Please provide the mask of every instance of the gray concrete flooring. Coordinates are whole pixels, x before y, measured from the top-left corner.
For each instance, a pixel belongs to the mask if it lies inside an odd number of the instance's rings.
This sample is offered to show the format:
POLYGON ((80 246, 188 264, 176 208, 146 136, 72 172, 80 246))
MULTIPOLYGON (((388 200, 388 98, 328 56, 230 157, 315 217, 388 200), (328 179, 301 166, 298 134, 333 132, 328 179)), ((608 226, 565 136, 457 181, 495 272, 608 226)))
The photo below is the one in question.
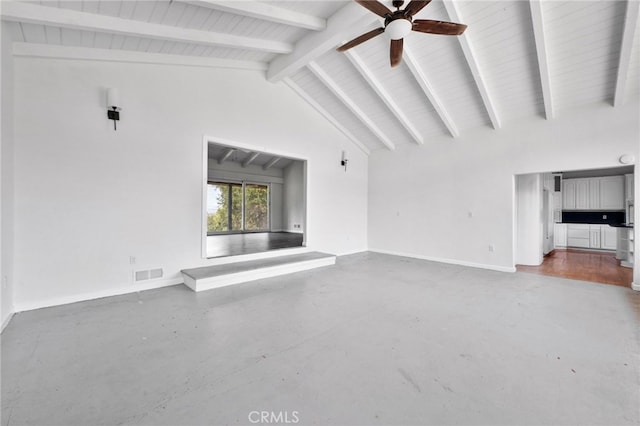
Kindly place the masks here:
POLYGON ((272 412, 281 419, 306 425, 441 424, 640 424, 640 394, 639 345, 640 295, 625 288, 522 273, 510 274, 369 253, 338 258, 338 265, 200 293, 178 286, 17 314, 2 335, 2 425, 116 425, 196 425, 251 424, 253 411, 272 412))

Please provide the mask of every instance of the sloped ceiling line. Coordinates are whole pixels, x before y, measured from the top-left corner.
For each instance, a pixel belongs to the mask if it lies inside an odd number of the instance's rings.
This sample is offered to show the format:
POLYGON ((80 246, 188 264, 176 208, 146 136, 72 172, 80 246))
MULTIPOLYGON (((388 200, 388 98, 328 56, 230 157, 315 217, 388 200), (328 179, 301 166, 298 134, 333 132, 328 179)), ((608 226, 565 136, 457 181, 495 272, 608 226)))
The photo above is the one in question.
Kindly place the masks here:
POLYGON ((326 71, 321 68, 318 64, 312 61, 306 67, 334 94, 367 128, 390 150, 395 150, 395 145, 391 140, 364 112, 339 86, 329 75, 326 71))
POLYGON ((370 150, 356 137, 345 127, 330 113, 310 96, 299 86, 288 77, 286 77, 282 81, 293 90, 304 100, 323 116, 338 130, 342 133, 358 147, 363 152, 367 155, 370 155, 370 150))
POLYGON ((380 82, 358 54, 351 50, 344 52, 345 54, 354 67, 367 82, 396 118, 412 137, 415 142, 420 145, 424 144, 424 140, 422 135, 418 131, 414 125, 403 112, 380 82))
MULTIPOLYGON (((482 69, 479 63, 469 35, 469 30, 464 33, 456 37, 460 44, 465 58, 470 69, 483 102, 492 124, 495 129, 499 129, 501 125, 494 101, 491 96, 483 74, 482 69)), ((449 17, 452 21, 462 23, 464 20, 459 12, 458 7, 452 0, 442 0, 449 17)))
POLYGON ((530 5, 533 29, 537 55, 539 72, 541 83, 546 118, 551 120, 554 116, 554 111, 549 66, 546 43, 546 36, 544 26, 542 3, 540 0, 530 0, 530 5))
POLYGON ((414 78, 421 88, 423 92, 430 102, 440 118, 452 136, 455 137, 459 136, 459 132, 455 123, 447 111, 432 85, 429 81, 423 70, 418 64, 411 49, 407 46, 404 46, 403 58, 414 78))
POLYGON ((637 29, 640 11, 640 1, 634 0, 628 0, 627 4, 620 55, 619 64, 617 73, 615 91, 613 105, 618 106, 624 102, 624 96, 628 78, 629 69, 633 48, 634 37, 638 37, 637 29))

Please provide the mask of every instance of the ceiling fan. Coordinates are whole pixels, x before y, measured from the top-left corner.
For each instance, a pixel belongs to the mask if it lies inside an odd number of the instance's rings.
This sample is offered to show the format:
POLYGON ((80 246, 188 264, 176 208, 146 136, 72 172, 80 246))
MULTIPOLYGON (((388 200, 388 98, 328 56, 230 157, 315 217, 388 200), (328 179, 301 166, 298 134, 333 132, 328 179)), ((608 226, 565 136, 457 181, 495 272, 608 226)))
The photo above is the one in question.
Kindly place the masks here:
POLYGON ((447 35, 461 35, 468 26, 462 24, 431 20, 413 20, 413 16, 429 4, 431 0, 420 1, 416 0, 411 0, 405 9, 401 10, 404 0, 393 0, 392 4, 396 11, 392 11, 380 2, 373 0, 354 0, 359 4, 372 12, 385 19, 383 27, 377 28, 358 37, 337 48, 338 52, 343 52, 385 32, 391 40, 390 53, 391 67, 401 64, 403 48, 403 38, 412 31, 434 34, 447 35))

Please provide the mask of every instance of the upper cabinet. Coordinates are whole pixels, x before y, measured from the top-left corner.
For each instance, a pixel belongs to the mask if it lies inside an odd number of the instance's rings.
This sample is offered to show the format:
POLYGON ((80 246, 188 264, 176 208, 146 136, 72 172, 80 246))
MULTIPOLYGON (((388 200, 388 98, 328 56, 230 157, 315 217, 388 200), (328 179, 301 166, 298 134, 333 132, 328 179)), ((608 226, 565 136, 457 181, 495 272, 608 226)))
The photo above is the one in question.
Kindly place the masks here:
POLYGON ((563 210, 623 210, 625 207, 625 176, 608 176, 606 177, 567 179, 563 179, 563 210))
POLYGON ((627 201, 633 202, 634 198, 634 175, 632 174, 628 174, 624 176, 625 180, 625 197, 627 201))
POLYGON ((600 209, 611 210, 620 210, 625 208, 624 180, 624 176, 613 176, 598 178, 600 181, 600 209))

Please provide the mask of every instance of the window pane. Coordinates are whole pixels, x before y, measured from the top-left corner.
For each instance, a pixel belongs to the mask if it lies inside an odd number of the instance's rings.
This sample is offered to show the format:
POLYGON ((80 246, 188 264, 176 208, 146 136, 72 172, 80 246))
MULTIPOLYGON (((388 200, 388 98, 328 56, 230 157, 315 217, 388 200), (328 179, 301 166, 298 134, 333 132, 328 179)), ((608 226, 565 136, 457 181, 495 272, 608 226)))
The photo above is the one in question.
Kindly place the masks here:
POLYGON ((231 230, 236 231, 242 230, 242 184, 229 184, 231 191, 232 198, 231 209, 231 230))
POLYGON ((207 225, 208 232, 223 232, 229 230, 228 225, 229 188, 227 183, 209 183, 207 188, 208 192, 207 201, 207 208, 208 218, 207 225))
POLYGON ((269 201, 268 186, 264 185, 250 184, 245 184, 245 231, 269 230, 268 202, 269 201))

